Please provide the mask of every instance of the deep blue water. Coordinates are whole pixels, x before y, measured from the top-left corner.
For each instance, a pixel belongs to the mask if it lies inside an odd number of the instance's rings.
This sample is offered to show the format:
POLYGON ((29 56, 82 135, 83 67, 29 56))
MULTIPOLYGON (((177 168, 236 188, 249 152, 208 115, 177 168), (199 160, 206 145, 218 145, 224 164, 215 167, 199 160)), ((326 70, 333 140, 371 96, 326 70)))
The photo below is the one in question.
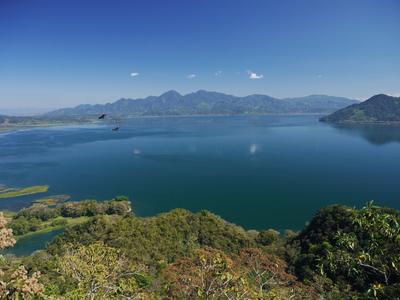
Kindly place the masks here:
MULTIPOLYGON (((368 126, 349 128, 333 126, 318 122, 318 116, 237 116, 232 117, 209 117, 143 118, 123 121, 120 132, 112 132, 108 126, 80 126, 37 129, 0 134, 0 183, 11 186, 50 185, 50 191, 43 195, 71 194, 72 200, 93 199, 105 200, 123 194, 131 198, 135 213, 140 216, 152 215, 178 207, 186 208, 195 211, 207 209, 230 221, 248 228, 301 229, 319 207, 334 203, 361 206, 373 198, 378 204, 400 208, 400 127, 368 126)), ((0 200, 0 209, 19 209, 42 195, 31 196, 4 200, 0 200)))

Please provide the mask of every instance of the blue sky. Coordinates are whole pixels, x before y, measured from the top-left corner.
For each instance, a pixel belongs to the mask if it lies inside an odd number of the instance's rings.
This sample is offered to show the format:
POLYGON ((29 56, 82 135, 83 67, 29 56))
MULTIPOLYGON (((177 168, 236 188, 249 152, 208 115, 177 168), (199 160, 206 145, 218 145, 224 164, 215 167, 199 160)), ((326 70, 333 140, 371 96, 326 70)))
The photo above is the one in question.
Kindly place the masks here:
POLYGON ((31 107, 59 107, 76 105, 82 103, 103 103, 125 97, 134 98, 160 94, 171 89, 186 93, 202 89, 219 91, 239 95, 261 93, 279 97, 301 96, 311 94, 324 94, 353 97, 362 99, 378 93, 400 94, 400 0, 340 0, 336 1, 318 0, 259 0, 197 0, 90 1, 65 0, 0 0, 0 108, 31 107))

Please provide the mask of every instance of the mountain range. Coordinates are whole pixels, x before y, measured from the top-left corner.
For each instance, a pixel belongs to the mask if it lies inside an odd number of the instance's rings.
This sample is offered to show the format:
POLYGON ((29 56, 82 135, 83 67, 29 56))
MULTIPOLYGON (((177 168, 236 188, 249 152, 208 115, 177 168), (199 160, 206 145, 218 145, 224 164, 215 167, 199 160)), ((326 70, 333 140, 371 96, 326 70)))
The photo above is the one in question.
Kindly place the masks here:
POLYGON ((98 115, 104 113, 125 116, 157 116, 180 115, 204 115, 221 114, 226 115, 249 114, 265 114, 272 113, 277 114, 314 113, 330 113, 359 101, 342 97, 337 97, 322 95, 312 95, 304 97, 279 99, 264 95, 257 94, 241 97, 215 92, 200 90, 196 92, 183 95, 173 90, 171 90, 159 96, 150 96, 145 98, 135 99, 129 99, 123 98, 111 103, 90 105, 86 104, 70 108, 59 109, 42 115, 48 118, 71 117, 98 115))
POLYGON ((383 94, 378 94, 361 103, 351 105, 341 109, 327 116, 321 118, 320 120, 324 122, 337 123, 400 123, 400 97, 395 97, 383 94))

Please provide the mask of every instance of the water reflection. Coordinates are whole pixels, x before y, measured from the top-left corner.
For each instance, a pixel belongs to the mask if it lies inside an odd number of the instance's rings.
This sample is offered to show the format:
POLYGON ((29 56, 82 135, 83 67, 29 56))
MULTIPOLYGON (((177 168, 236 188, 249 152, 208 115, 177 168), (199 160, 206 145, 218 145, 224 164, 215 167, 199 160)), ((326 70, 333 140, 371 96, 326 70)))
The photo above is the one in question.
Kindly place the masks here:
POLYGON ((390 143, 400 143, 400 125, 386 125, 366 124, 358 125, 333 125, 336 129, 341 131, 342 133, 349 134, 355 136, 359 136, 365 139, 370 143, 374 145, 384 145, 390 143))
POLYGON ((106 128, 101 127, 85 128, 71 128, 65 127, 58 130, 53 128, 14 132, 3 136, 0 142, 0 157, 23 157, 32 154, 40 154, 47 151, 52 148, 65 148, 80 144, 109 140, 124 140, 136 137, 167 136, 179 136, 180 132, 175 132, 163 129, 159 130, 155 130, 151 128, 141 129, 137 129, 131 125, 116 133, 112 132, 106 128))

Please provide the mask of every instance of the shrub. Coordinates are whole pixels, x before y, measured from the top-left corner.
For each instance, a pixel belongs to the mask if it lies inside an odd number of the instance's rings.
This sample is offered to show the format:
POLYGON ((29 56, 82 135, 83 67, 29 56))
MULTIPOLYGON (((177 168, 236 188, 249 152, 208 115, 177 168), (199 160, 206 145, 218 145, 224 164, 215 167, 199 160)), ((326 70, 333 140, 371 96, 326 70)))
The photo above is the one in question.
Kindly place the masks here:
POLYGON ((257 237, 256 240, 256 242, 264 246, 266 246, 270 245, 279 239, 279 232, 275 230, 271 229, 268 230, 265 230, 260 232, 257 237))

